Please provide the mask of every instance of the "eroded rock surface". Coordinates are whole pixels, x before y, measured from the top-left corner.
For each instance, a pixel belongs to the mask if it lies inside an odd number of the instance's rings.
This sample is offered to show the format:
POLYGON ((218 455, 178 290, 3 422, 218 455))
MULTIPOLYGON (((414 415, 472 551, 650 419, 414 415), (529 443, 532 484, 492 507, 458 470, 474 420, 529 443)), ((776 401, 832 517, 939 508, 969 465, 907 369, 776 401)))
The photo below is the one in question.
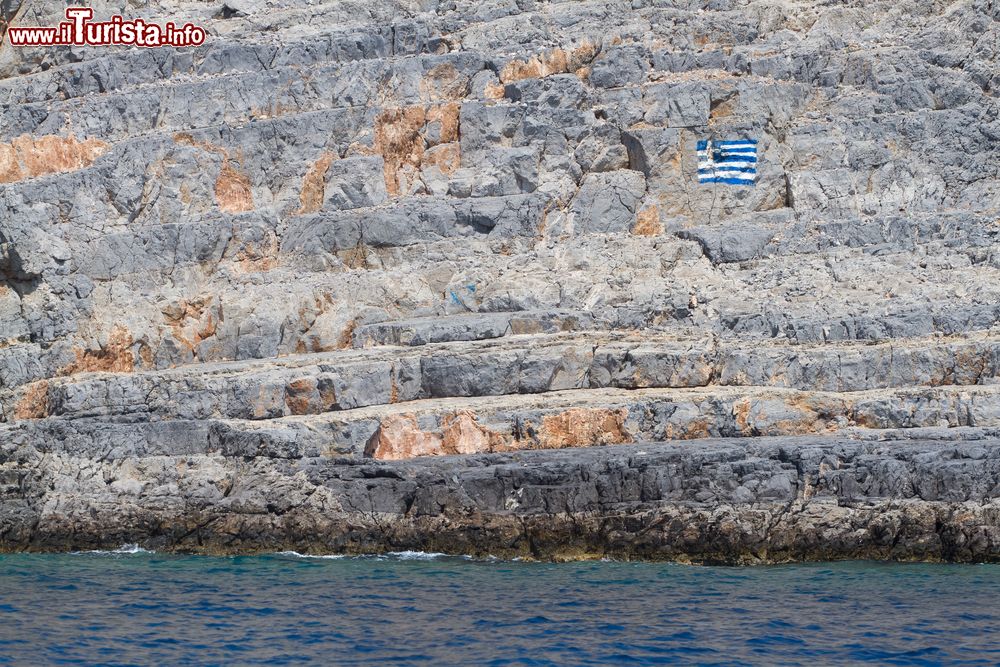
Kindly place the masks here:
MULTIPOLYGON (((189 3, 155 0, 140 9, 108 1, 93 2, 97 19, 115 14, 204 25, 211 37, 198 49, 0 48, 0 549, 69 549, 139 542, 162 549, 359 551, 403 548, 561 558, 604 555, 728 562, 853 557, 995 560, 999 556, 996 465, 1000 424, 1000 9, 984 1, 843 4, 751 0, 713 2, 400 0, 189 3), (708 138, 755 138, 760 159, 754 188, 698 183, 696 142, 708 138)), ((55 25, 63 7, 26 0, 0 4, 0 18, 24 25, 55 25)))

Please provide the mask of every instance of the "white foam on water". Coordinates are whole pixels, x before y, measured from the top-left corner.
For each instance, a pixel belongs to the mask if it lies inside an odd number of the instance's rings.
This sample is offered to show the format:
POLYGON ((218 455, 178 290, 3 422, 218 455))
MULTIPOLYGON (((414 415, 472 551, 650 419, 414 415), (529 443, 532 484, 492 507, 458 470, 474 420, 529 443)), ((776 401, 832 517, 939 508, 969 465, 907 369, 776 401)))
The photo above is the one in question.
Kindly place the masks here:
POLYGON ((72 555, 122 555, 145 554, 153 554, 157 552, 145 549, 137 544, 125 544, 113 550, 94 550, 74 551, 69 553, 72 555))
POLYGON ((481 557, 470 555, 454 555, 437 552, 405 551, 349 555, 345 554, 306 554, 289 550, 274 553, 273 555, 295 558, 310 559, 332 559, 371 560, 428 561, 453 558, 469 561, 496 562, 502 560, 495 556, 489 555, 485 557, 481 557))
POLYGON ((433 560, 441 558, 445 558, 449 556, 448 554, 431 552, 411 551, 402 551, 398 552, 388 552, 386 555, 393 558, 401 560, 433 560))
POLYGON ((275 555, 290 557, 309 559, 344 559, 350 556, 339 554, 328 554, 322 555, 308 554, 304 554, 294 551, 283 551, 278 553, 275 555))

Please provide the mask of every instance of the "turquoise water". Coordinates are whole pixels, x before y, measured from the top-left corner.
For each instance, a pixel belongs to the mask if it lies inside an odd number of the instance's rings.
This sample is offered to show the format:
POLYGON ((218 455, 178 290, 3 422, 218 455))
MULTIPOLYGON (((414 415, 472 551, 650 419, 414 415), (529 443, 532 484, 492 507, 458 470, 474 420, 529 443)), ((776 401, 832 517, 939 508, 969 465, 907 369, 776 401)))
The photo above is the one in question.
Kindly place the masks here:
POLYGON ((559 564, 483 561, 409 554, 387 557, 320 559, 285 555, 227 558, 169 556, 141 553, 0 556, 0 664, 214 665, 271 664, 517 665, 776 664, 1000 664, 1000 566, 899 565, 848 563, 749 568, 709 568, 665 564, 596 562, 559 564))

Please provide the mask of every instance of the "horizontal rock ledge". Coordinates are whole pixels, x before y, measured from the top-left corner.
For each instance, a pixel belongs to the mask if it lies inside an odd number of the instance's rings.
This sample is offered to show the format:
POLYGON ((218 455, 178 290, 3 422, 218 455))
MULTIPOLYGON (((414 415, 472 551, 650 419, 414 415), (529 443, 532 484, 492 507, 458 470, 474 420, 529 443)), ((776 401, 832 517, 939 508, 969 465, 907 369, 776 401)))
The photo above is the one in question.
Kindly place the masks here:
POLYGON ((734 564, 863 558, 963 562, 1000 561, 1000 439, 954 442, 931 439, 879 442, 817 437, 786 437, 620 445, 616 447, 427 458, 396 462, 316 458, 293 461, 269 459, 236 460, 207 455, 135 457, 126 461, 85 460, 62 454, 40 455, 29 447, 4 451, 0 551, 61 551, 115 548, 127 542, 166 552, 247 553, 293 550, 305 553, 367 553, 406 550, 549 560, 612 558, 734 564))

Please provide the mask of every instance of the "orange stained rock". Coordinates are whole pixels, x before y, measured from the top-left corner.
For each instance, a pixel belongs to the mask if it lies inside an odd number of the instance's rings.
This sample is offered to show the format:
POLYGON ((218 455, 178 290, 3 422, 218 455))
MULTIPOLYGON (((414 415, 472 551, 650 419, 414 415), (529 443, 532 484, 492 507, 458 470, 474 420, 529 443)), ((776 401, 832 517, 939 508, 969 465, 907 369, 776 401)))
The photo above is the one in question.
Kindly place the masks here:
POLYGON ((449 173, 458 167, 460 161, 458 144, 459 134, 460 105, 454 102, 433 106, 417 105, 383 110, 376 118, 374 126, 374 148, 376 153, 382 156, 384 177, 387 191, 392 196, 407 194, 420 177, 420 171, 424 164, 438 166, 444 173, 449 173), (432 124, 438 124, 437 132, 432 134, 427 131, 432 124))
POLYGON ((698 439, 711 437, 712 433, 709 421, 707 417, 699 417, 683 424, 667 424, 664 432, 664 436, 666 440, 677 439, 698 439))
POLYGON ((507 63, 500 71, 499 78, 502 83, 509 83, 530 78, 538 78, 558 74, 577 72, 582 69, 593 60, 597 52, 597 46, 586 41, 578 47, 568 50, 561 48, 556 48, 531 57, 526 60, 513 60, 507 63))
POLYGON ((324 152, 310 167, 304 177, 300 197, 300 206, 297 213, 310 213, 318 211, 322 206, 325 195, 325 180, 328 169, 336 157, 332 152, 324 152))
POLYGON ((505 443, 502 435, 479 424, 474 414, 468 411, 461 411, 444 419, 443 423, 444 428, 442 448, 446 454, 468 454, 498 451, 504 449, 505 443))
POLYGON ((504 436, 478 423, 475 414, 470 411, 462 410, 442 419, 440 432, 431 432, 420 429, 414 416, 410 414, 390 415, 382 420, 378 429, 367 444, 365 455, 384 460, 399 460, 420 456, 486 453, 506 450, 504 436))
POLYGON ((78 348, 74 348, 75 360, 59 371, 59 375, 69 375, 82 372, 98 371, 123 373, 134 371, 135 361, 131 348, 133 341, 131 333, 121 325, 116 325, 112 330, 108 338, 107 344, 98 350, 85 350, 78 348))
POLYGON ((629 411, 625 408, 572 408, 563 412, 543 417, 541 429, 538 434, 538 448, 544 449, 594 445, 618 444, 632 442, 633 438, 624 425, 629 411))
POLYGON ((450 63, 442 63, 430 69, 420 83, 421 98, 433 101, 449 99, 454 100, 463 98, 467 93, 470 78, 461 73, 450 63))
POLYGON ((379 114, 375 122, 375 146, 378 153, 383 157, 385 182, 387 190, 391 195, 399 195, 408 185, 409 176, 418 170, 424 153, 424 139, 422 133, 426 119, 426 109, 422 106, 411 106, 402 108, 386 109, 379 114))
POLYGON ((632 229, 632 234, 640 236, 656 236, 662 233, 663 229, 660 219, 659 210, 658 206, 653 205, 639 211, 636 221, 632 229))
POLYGON ((285 403, 290 413, 294 415, 303 415, 321 411, 317 402, 320 397, 315 379, 309 378, 302 378, 288 383, 285 388, 285 403))
POLYGON ((193 353, 201 342, 215 335, 219 324, 223 319, 223 313, 221 304, 215 295, 205 294, 190 300, 184 299, 164 306, 161 310, 168 325, 172 330, 174 339, 193 353))
POLYGON ((437 166, 444 173, 450 175, 461 166, 459 143, 454 143, 442 144, 427 150, 424 155, 423 166, 437 166))
POLYGON ((734 403, 732 409, 732 413, 735 419, 737 427, 743 435, 750 435, 753 431, 750 421, 750 414, 751 404, 750 399, 741 399, 734 403))
POLYGON ((238 213, 253 210, 254 204, 249 180, 246 175, 232 167, 229 162, 225 161, 216 180, 215 187, 215 194, 220 210, 229 213, 238 213))
POLYGON ((337 349, 350 349, 353 345, 353 335, 358 323, 356 318, 352 318, 345 326, 341 332, 337 342, 337 349))
POLYGON ((496 83, 498 84, 487 84, 484 88, 484 96, 489 99, 497 100, 503 98, 505 93, 505 86, 502 84, 496 83))
POLYGON ((458 141, 459 133, 460 105, 456 102, 453 102, 427 108, 426 119, 428 124, 434 122, 440 123, 440 130, 438 139, 434 143, 449 143, 458 141))
MULTIPOLYGON (((222 157, 222 164, 215 183, 215 196, 217 204, 222 212, 233 213, 247 212, 254 209, 254 204, 250 180, 244 173, 233 167, 230 163, 229 153, 226 149, 206 141, 199 141, 191 134, 187 132, 180 132, 173 135, 174 143, 195 147, 208 152, 216 153, 222 157)), ((242 155, 237 151, 236 163, 242 164, 242 155)))
POLYGON ((39 419, 47 417, 49 412, 48 389, 48 381, 42 380, 28 385, 21 398, 14 408, 14 415, 15 419, 39 419))
POLYGON ((474 412, 462 410, 442 418, 440 431, 425 431, 419 428, 415 416, 411 414, 391 415, 382 419, 379 428, 367 443, 364 455, 385 460, 398 460, 431 455, 461 455, 534 449, 550 449, 581 446, 618 444, 632 442, 633 438, 624 425, 628 412, 626 408, 573 408, 559 413, 543 417, 541 426, 533 438, 514 440, 479 423, 474 412))
POLYGON ((771 417, 765 410, 765 402, 746 398, 736 401, 732 407, 732 414, 735 419, 736 425, 742 435, 751 436, 769 436, 814 433, 831 427, 822 418, 822 414, 842 414, 849 411, 849 406, 838 402, 826 404, 822 402, 815 404, 806 397, 793 397, 770 404, 779 411, 784 418, 771 417))
POLYGON ((416 419, 412 414, 402 414, 398 415, 390 415, 382 419, 378 428, 366 445, 365 455, 384 460, 400 460, 420 456, 442 454, 442 438, 439 434, 425 432, 418 427, 416 419))
POLYGON ((235 266, 242 272, 260 272, 272 270, 279 265, 278 256, 280 245, 277 235, 272 231, 268 230, 265 234, 265 238, 258 243, 250 242, 243 243, 235 258, 235 266))
POLYGON ((108 149, 108 144, 98 139, 89 139, 79 142, 74 136, 62 137, 54 135, 47 135, 35 138, 28 135, 22 135, 7 143, 0 144, 0 183, 9 183, 54 173, 71 171, 89 166, 108 149))

